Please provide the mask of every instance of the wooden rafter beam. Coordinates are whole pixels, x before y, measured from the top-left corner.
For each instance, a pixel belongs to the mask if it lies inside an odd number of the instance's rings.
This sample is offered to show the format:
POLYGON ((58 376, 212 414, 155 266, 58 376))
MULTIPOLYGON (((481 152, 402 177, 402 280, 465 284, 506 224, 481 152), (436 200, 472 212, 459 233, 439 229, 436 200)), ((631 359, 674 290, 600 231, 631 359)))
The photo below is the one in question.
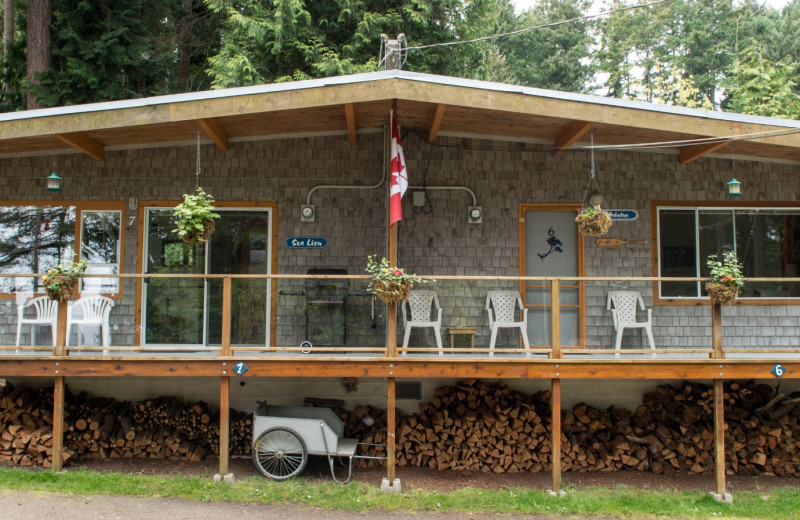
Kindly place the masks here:
POLYGON ((713 152, 727 146, 730 142, 719 142, 707 144, 687 146, 680 149, 679 156, 679 160, 680 164, 686 164, 700 158, 705 155, 713 152))
POLYGON ((428 139, 429 143, 433 143, 436 141, 442 120, 446 109, 446 105, 442 104, 438 104, 433 118, 430 125, 428 139))
POLYGON ((559 154, 568 149, 588 131, 591 129, 593 123, 584 121, 575 121, 570 124, 568 128, 555 138, 555 153, 559 154))
POLYGON ((354 113, 354 105, 351 103, 347 103, 344 105, 345 113, 349 142, 354 145, 357 141, 356 132, 355 118, 354 113))
POLYGON ((76 149, 98 161, 104 160, 104 147, 96 141, 83 132, 75 132, 71 133, 57 134, 56 137, 63 142, 71 147, 76 149))
POLYGON ((229 142, 229 138, 226 132, 222 128, 216 118, 197 119, 197 121, 200 126, 208 137, 214 141, 220 150, 226 152, 230 149, 229 142))

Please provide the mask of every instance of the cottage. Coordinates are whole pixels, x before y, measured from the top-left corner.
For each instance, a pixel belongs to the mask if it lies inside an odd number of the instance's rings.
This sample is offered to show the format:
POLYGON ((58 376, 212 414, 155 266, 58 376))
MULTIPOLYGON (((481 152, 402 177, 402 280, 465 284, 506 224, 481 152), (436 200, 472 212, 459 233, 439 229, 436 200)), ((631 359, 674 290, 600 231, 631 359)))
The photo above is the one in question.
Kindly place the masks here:
MULTIPOLYGON (((0 376, 12 381, 56 382, 56 416, 63 405, 63 385, 134 399, 168 393, 217 400, 222 408, 254 409, 257 399, 290 405, 308 394, 342 398, 354 403, 390 404, 389 431, 394 431, 394 405, 413 411, 416 401, 396 401, 396 381, 428 398, 437 385, 463 377, 506 379, 522 389, 552 388, 554 409, 592 397, 601 404, 624 403, 652 381, 692 378, 721 382, 732 378, 776 379, 775 368, 790 386, 799 373, 800 209, 797 178, 800 155, 800 122, 697 110, 392 70, 369 74, 14 113, 0 115, 0 309, 0 376), (37 274, 67 260, 87 261, 79 294, 108 297, 96 327, 67 325, 79 318, 78 303, 61 302, 43 327, 17 311, 44 291, 37 274), (368 291, 364 268, 368 255, 388 256, 392 264, 437 281, 415 286, 429 315, 420 319, 402 304, 383 304, 368 291), (174 234, 173 207, 199 185, 214 196, 219 217, 208 243, 188 246, 174 234), (707 256, 735 250, 748 280, 734 306, 711 305, 704 284, 707 256), (409 180, 399 224, 389 227, 390 112, 396 113, 409 180), (608 209, 614 224, 599 240, 578 234, 575 213, 589 205, 608 209), (633 295, 643 335, 624 331, 611 296, 633 295), (341 377, 362 378, 360 389, 349 395, 339 382, 341 377), (512 312, 498 311, 499 302, 488 295, 507 295, 512 312), (516 328, 491 326, 503 319, 517 323, 516 328)), ((553 464, 553 489, 559 489, 559 464, 553 464)), ((718 471, 718 493, 724 494, 724 471, 718 471)), ((219 471, 227 473, 225 446, 219 471)), ((387 479, 395 480, 391 457, 387 479)), ((555 413, 553 439, 559 438, 555 413)))

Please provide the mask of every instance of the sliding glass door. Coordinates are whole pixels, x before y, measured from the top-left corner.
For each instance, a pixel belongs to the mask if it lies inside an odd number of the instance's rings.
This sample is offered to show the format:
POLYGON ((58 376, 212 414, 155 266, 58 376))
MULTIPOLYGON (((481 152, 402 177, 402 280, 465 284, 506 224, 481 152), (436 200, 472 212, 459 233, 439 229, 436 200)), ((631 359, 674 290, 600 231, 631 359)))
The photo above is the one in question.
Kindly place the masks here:
MULTIPOLYGON (((221 217, 217 219, 215 232, 207 243, 190 246, 180 241, 172 231, 174 224, 171 208, 147 208, 146 219, 144 257, 145 273, 153 274, 269 274, 271 267, 271 210, 267 208, 248 209, 216 208, 221 217)), ((142 341, 145 346, 167 345, 191 347, 220 345, 222 325, 222 279, 169 278, 146 279, 143 292, 142 341)), ((270 315, 270 282, 265 279, 233 279, 232 295, 231 342, 235 345, 269 345, 270 315)))

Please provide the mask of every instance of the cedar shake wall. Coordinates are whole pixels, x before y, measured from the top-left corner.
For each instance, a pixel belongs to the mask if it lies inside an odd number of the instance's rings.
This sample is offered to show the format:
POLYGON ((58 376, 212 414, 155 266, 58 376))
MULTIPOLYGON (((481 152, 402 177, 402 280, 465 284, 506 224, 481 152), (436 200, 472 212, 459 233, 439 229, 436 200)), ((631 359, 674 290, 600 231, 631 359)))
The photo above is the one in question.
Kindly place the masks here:
MULTIPOLYGON (((473 204, 467 191, 428 190, 429 207, 413 208, 411 189, 406 195, 399 239, 399 264, 411 272, 427 275, 519 275, 518 203, 581 202, 590 170, 588 151, 568 151, 557 156, 545 145, 441 136, 433 146, 414 132, 404 132, 403 141, 411 186, 465 186, 474 191, 484 212, 483 225, 467 225, 467 207, 473 204)), ((357 145, 350 145, 346 135, 295 138, 231 143, 231 150, 225 154, 209 143, 202 146, 202 185, 219 201, 265 201, 277 203, 278 242, 272 246, 278 251, 278 273, 304 273, 310 268, 342 268, 353 274, 361 274, 368 253, 386 254, 386 186, 379 189, 319 189, 311 196, 316 212, 316 223, 300 222, 300 209, 312 187, 322 184, 372 186, 381 179, 385 167, 382 132, 359 133, 357 145), (329 243, 325 249, 288 249, 284 242, 291 236, 325 237, 329 243)), ((0 200, 99 200, 180 200, 182 194, 194 190, 195 145, 115 151, 108 149, 103 163, 77 154, 0 159, 0 200), (44 191, 43 179, 55 169, 64 179, 62 192, 54 194, 44 191)), ((724 184, 734 175, 730 158, 703 158, 684 166, 672 154, 599 150, 595 155, 598 181, 610 208, 638 210, 639 220, 615 223, 609 236, 629 240, 648 240, 650 244, 601 249, 586 240, 585 261, 587 276, 651 276, 650 199, 705 202, 726 200, 724 184)), ((800 306, 742 306, 723 309, 724 346, 800 346, 800 306)), ((434 285, 444 308, 443 339, 446 345, 448 326, 477 326, 476 346, 488 346, 488 326, 483 308, 487 289, 517 288, 517 283, 477 282, 439 282, 434 285)), ((708 305, 653 306, 654 332, 658 346, 690 348, 711 346, 710 311, 708 305)), ((743 202, 792 201, 798 200, 797 165, 737 160, 735 175, 743 182, 743 202)), ((593 281, 586 289, 587 341, 609 346, 614 342, 611 316, 605 309, 605 295, 609 289, 626 287, 641 291, 649 308, 653 300, 651 283, 610 284, 593 281)), ((368 296, 354 295, 348 298, 348 345, 382 346, 386 308, 378 302, 374 328, 368 296)), ((305 337, 304 296, 279 294, 276 344, 295 346, 305 337)), ((124 283, 124 297, 112 310, 112 344, 133 345, 135 293, 133 280, 124 283)), ((0 305, 0 344, 13 345, 16 330, 14 300, 1 300, 0 305)), ((128 226, 125 218, 124 273, 136 272, 141 259, 137 258, 138 223, 128 226)), ((430 331, 415 332, 411 345, 432 345, 430 331)), ((304 283, 280 281, 279 292, 297 292, 304 283)), ((509 331, 501 336, 498 347, 515 343, 515 334, 509 331)), ((362 291, 365 284, 353 284, 351 291, 362 291)))

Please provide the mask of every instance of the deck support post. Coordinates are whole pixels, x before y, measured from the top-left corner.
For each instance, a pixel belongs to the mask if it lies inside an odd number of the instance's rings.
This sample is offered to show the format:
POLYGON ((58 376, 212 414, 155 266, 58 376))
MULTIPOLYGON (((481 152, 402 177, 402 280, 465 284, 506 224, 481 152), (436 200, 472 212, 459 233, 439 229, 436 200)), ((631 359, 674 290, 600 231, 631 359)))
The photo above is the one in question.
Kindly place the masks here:
POLYGON ((551 496, 564 496, 565 492, 561 488, 561 387, 559 378, 553 378, 551 381, 551 419, 552 429, 551 436, 552 478, 552 488, 548 491, 551 496))
POLYGON ((725 447, 724 436, 724 391, 722 379, 713 379, 714 401, 714 422, 715 444, 715 463, 716 491, 712 495, 716 501, 731 504, 732 500, 731 494, 726 491, 725 447))
POLYGON ((64 416, 65 386, 65 377, 56 375, 54 384, 53 404, 54 402, 53 421, 52 427, 53 433, 52 454, 51 458, 52 468, 54 472, 62 471, 63 459, 64 416))
POLYGON ((721 305, 717 303, 713 303, 711 307, 712 329, 712 337, 713 359, 723 359, 724 355, 722 337, 722 318, 721 305))
POLYGON ((381 483, 381 491, 385 493, 402 493, 400 481, 396 476, 396 441, 395 437, 396 427, 396 381, 394 377, 388 377, 387 382, 387 476, 381 483))
POLYGON ((219 473, 214 476, 214 481, 234 482, 234 476, 229 470, 230 434, 230 377, 226 375, 222 375, 220 382, 220 407, 219 418, 220 422, 219 445, 219 473))

